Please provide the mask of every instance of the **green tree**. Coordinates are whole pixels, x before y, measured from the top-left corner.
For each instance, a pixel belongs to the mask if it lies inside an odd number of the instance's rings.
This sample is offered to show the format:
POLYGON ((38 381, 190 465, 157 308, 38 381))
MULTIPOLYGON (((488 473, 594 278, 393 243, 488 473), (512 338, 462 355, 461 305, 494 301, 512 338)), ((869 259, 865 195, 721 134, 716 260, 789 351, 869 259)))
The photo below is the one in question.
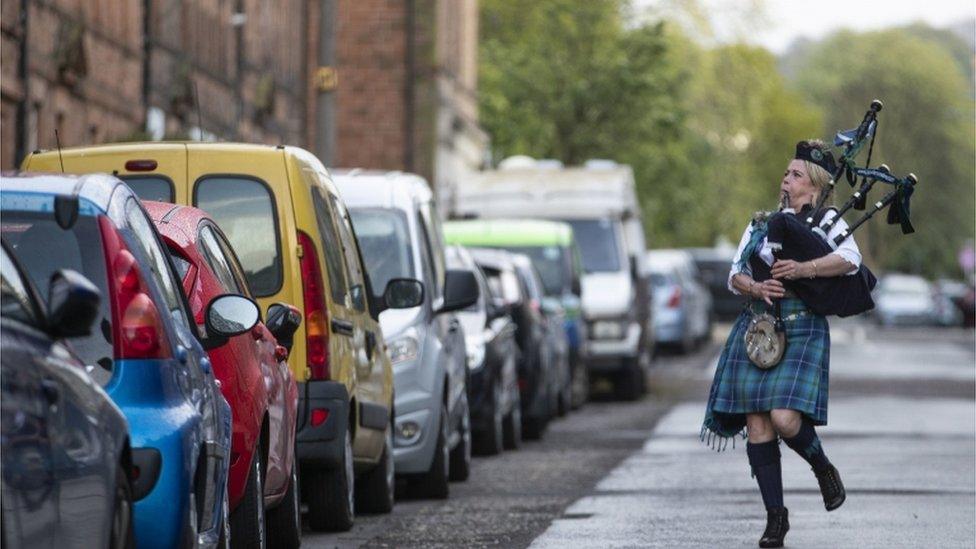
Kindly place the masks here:
MULTIPOLYGON (((857 124, 872 99, 881 98, 884 103, 872 164, 888 163, 896 174, 916 173, 921 181, 912 201, 913 221, 918 233, 903 237, 897 228, 875 219, 857 238, 868 257, 881 267, 923 273, 928 275, 957 274, 956 253, 963 241, 973 238, 976 219, 976 173, 974 111, 970 85, 953 54, 938 41, 918 36, 924 33, 893 30, 865 33, 840 32, 809 48, 795 64, 797 85, 810 100, 822 107, 825 113, 823 133, 828 134, 857 124)), ((839 183, 839 199, 845 199, 851 191, 839 183)), ((890 189, 886 187, 872 191, 878 196, 890 189)))
POLYGON ((610 158, 633 166, 649 239, 653 247, 709 245, 720 235, 737 239, 753 210, 776 203, 775 184, 795 141, 808 136, 819 126, 819 114, 807 110, 799 96, 787 90, 771 55, 761 49, 739 46, 706 50, 691 40, 677 26, 660 20, 636 26, 624 26, 622 14, 627 4, 617 0, 604 0, 583 3, 570 0, 541 0, 529 3, 500 0, 483 0, 479 90, 482 122, 491 135, 496 158, 517 154, 556 158, 571 166, 590 158, 610 158))

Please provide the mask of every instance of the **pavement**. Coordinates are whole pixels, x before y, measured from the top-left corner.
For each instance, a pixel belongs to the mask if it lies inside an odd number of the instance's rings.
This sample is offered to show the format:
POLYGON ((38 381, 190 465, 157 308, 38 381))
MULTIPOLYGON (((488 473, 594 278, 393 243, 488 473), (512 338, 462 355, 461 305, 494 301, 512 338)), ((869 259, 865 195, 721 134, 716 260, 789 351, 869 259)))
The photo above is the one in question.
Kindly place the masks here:
MULTIPOLYGON (((828 426, 818 429, 828 456, 840 470, 849 495, 842 508, 826 513, 815 479, 807 464, 783 445, 785 502, 790 511, 791 530, 786 539, 786 547, 973 547, 976 510, 976 362, 972 330, 935 330, 921 329, 879 330, 860 322, 839 321, 832 324, 831 395, 828 426)), ((755 547, 765 525, 765 512, 741 442, 721 454, 707 449, 698 440, 705 396, 717 356, 710 358, 705 369, 686 370, 676 376, 666 374, 658 381, 687 389, 691 400, 672 407, 639 449, 598 481, 593 489, 569 506, 529 547, 541 549, 575 547, 755 547)))

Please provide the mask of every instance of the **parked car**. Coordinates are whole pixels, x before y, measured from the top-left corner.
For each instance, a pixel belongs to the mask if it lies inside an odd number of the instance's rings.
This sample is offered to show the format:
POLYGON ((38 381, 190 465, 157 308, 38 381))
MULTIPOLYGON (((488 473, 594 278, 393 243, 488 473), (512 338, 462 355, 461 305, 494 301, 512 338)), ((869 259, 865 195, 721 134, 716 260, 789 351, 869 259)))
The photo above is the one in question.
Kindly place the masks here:
POLYGON ((564 414, 568 407, 561 407, 561 402, 569 403, 570 381, 570 374, 568 356, 568 339, 564 330, 565 314, 560 302, 544 295, 542 278, 528 255, 513 252, 512 257, 516 272, 521 280, 530 308, 541 316, 541 324, 544 330, 544 344, 549 357, 548 382, 547 392, 549 400, 548 409, 548 419, 564 414))
POLYGON ((382 350, 384 339, 379 324, 371 313, 371 298, 351 226, 330 175, 315 155, 296 147, 220 143, 162 142, 93 146, 34 153, 24 159, 24 170, 59 169, 61 158, 68 170, 115 172, 145 199, 168 198, 170 202, 202 208, 218 223, 239 258, 250 289, 265 312, 276 302, 302 304, 304 320, 296 332, 288 363, 300 388, 296 438, 303 498, 308 505, 308 525, 314 530, 347 530, 353 526, 354 508, 362 512, 390 512, 394 500, 392 445, 393 376, 389 358, 382 350))
POLYGON ((936 305, 936 319, 939 324, 945 326, 956 326, 963 325, 965 317, 965 305, 964 300, 969 289, 964 282, 951 279, 943 278, 936 281, 933 285, 934 297, 936 305))
MULTIPOLYGON (((61 175, 28 175, 0 178, 0 231, 21 261, 22 268, 36 287, 64 268, 82 273, 106 297, 99 309, 94 330, 88 335, 68 338, 94 381, 105 390, 124 413, 131 429, 132 462, 139 473, 134 487, 136 539, 141 547, 172 547, 178 545, 214 545, 227 536, 227 480, 230 457, 231 411, 219 390, 204 348, 219 346, 220 340, 250 329, 257 320, 257 310, 229 310, 224 306, 238 298, 226 295, 211 301, 204 334, 198 333, 167 252, 136 196, 116 177, 96 174, 78 177, 61 175)), ((57 296, 48 295, 48 307, 57 296)))
POLYGON ((458 181, 452 216, 463 218, 535 218, 562 221, 570 224, 582 257, 584 272, 582 279, 582 311, 587 322, 613 328, 598 333, 590 330, 587 359, 590 378, 603 377, 612 381, 617 398, 628 400, 639 398, 646 390, 645 380, 651 364, 653 341, 646 276, 639 267, 646 248, 640 203, 636 193, 632 168, 609 160, 589 160, 583 166, 565 167, 523 156, 502 159, 497 170, 484 170, 458 181), (618 327, 623 327, 622 336, 604 337, 618 332, 618 327))
POLYGON ((474 450, 483 455, 496 455, 504 450, 506 426, 509 433, 520 432, 520 424, 515 431, 505 422, 521 421, 517 366, 517 349, 515 341, 515 325, 508 313, 502 296, 494 293, 489 285, 484 273, 467 250, 459 246, 448 246, 447 251, 447 264, 449 268, 469 270, 474 274, 479 286, 479 297, 476 303, 457 313, 465 334, 469 374, 467 392, 470 409, 474 450))
POLYGON ((586 364, 587 348, 586 324, 582 317, 581 294, 582 261, 573 236, 572 226, 555 221, 533 220, 491 219, 455 221, 445 223, 445 237, 449 243, 475 247, 487 247, 503 249, 529 256, 540 276, 546 300, 555 300, 552 309, 561 308, 565 315, 563 326, 568 342, 570 373, 568 377, 569 383, 560 393, 560 415, 570 408, 579 408, 588 398, 589 381, 586 364))
POLYGON ((556 375, 550 336, 542 309, 541 293, 532 276, 526 274, 532 272, 517 267, 515 254, 501 250, 485 248, 471 248, 470 252, 475 260, 486 272, 490 283, 506 296, 506 303, 516 327, 516 340, 519 352, 518 369, 521 408, 522 434, 525 439, 540 439, 555 412, 552 387, 556 386, 556 375), (497 275, 488 274, 493 270, 497 275))
POLYGON ((708 290, 711 296, 713 316, 716 320, 733 321, 740 313, 747 300, 745 296, 733 294, 728 288, 728 279, 736 249, 730 245, 725 247, 703 248, 693 248, 687 249, 691 254, 701 278, 701 281, 708 290))
MULTIPOLYGON (((208 352, 216 378, 221 382, 221 391, 230 404, 232 413, 232 456, 228 489, 232 539, 235 545, 264 546, 271 540, 273 546, 294 547, 300 546, 301 526, 297 463, 295 459, 295 424, 297 400, 297 387, 287 365, 287 350, 278 344, 277 336, 290 340, 300 323, 301 314, 295 309, 294 321, 281 327, 286 331, 273 335, 260 319, 249 332, 232 337, 222 346, 208 352)), ((195 208, 160 202, 142 201, 171 254, 197 325, 204 325, 206 312, 204 305, 220 295, 231 294, 242 296, 253 303, 244 273, 232 248, 215 222, 204 212, 195 208)))
POLYGON ((394 370, 396 391, 395 452, 396 472, 414 485, 414 489, 430 497, 445 498, 449 493, 448 480, 466 480, 470 472, 471 432, 467 386, 465 334, 455 312, 474 304, 478 296, 477 283, 471 271, 447 269, 441 224, 432 192, 424 179, 413 174, 351 171, 336 171, 336 183, 351 211, 354 225, 371 280, 379 287, 399 279, 419 280, 423 286, 423 300, 414 307, 383 312, 380 316, 394 370))
POLYGON ((678 346, 682 352, 689 352, 699 343, 710 337, 712 325, 712 305, 710 293, 699 280, 698 272, 690 254, 684 250, 651 250, 646 253, 646 268, 650 274, 651 291, 654 307, 653 315, 656 341, 660 345, 678 346))
POLYGON ((875 306, 875 316, 878 322, 885 326, 908 325, 932 325, 936 320, 936 304, 930 283, 921 276, 897 273, 890 273, 883 276, 879 281, 874 291, 875 306))
POLYGON ((93 383, 80 359, 74 353, 66 338, 89 336, 100 309, 101 294, 92 283, 73 270, 56 270, 47 289, 51 304, 47 308, 4 241, 0 253, 0 381, 0 440, 2 444, 2 543, 4 547, 134 547, 132 452, 127 421, 100 385, 93 383))

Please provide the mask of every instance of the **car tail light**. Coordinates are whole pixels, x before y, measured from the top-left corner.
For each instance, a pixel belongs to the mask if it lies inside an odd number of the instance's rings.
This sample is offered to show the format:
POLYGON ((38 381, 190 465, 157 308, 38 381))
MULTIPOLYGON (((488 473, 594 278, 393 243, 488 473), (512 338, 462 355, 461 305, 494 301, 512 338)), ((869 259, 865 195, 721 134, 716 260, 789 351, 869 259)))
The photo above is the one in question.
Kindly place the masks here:
POLYGON ((329 410, 322 408, 317 408, 312 410, 311 419, 311 426, 315 427, 325 423, 329 416, 329 410))
POLYGON ((667 308, 675 308, 679 307, 681 303, 682 291, 680 286, 674 286, 672 293, 667 303, 667 308))
POLYGON ((109 284, 109 293, 115 297, 111 300, 112 310, 113 348, 115 357, 121 359, 157 359, 170 358, 172 354, 164 330, 160 314, 143 279, 138 263, 119 235, 109 218, 101 215, 99 221, 106 261, 109 284))
POLYGON ((141 159, 137 160, 130 160, 125 163, 125 169, 128 171, 152 171, 156 169, 158 165, 157 160, 147 159, 141 159))
POLYGON ((308 234, 298 230, 298 239, 302 252, 300 264, 303 284, 303 293, 305 316, 307 363, 312 379, 330 379, 329 354, 329 321, 322 281, 321 273, 314 245, 308 234))

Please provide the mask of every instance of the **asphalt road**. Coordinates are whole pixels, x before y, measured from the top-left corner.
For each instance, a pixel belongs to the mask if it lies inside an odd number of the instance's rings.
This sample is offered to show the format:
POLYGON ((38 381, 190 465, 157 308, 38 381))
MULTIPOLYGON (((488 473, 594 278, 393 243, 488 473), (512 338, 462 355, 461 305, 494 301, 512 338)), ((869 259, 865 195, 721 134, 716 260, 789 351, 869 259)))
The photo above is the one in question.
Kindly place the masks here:
MULTIPOLYGON (((712 340, 690 355, 665 354, 656 358, 651 394, 636 403, 597 401, 553 423, 541 442, 525 443, 520 450, 474 461, 470 481, 452 484, 449 500, 398 500, 391 515, 358 516, 352 532, 325 535, 305 530, 304 547, 619 547, 679 547, 754 546, 765 520, 742 448, 716 456, 698 443, 697 431, 715 360, 728 327, 718 327, 712 340)), ((861 322, 832 322, 831 424, 821 432, 830 456, 839 464, 851 494, 845 507, 829 515, 822 510, 815 482, 797 457, 783 453, 788 502, 794 527, 787 539, 787 546, 824 547, 872 546, 917 547, 927 538, 943 547, 973 547, 973 515, 976 511, 974 423, 976 382, 973 330, 879 329, 861 322)))

